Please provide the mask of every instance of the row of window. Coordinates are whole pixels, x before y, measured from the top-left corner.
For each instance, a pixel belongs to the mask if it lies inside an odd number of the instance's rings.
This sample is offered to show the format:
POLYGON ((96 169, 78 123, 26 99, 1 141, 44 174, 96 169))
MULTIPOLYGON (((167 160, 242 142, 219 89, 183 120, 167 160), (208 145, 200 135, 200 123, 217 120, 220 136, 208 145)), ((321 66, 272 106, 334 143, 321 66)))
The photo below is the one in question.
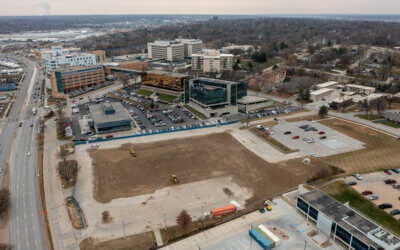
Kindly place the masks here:
MULTIPOLYGON (((331 228, 331 232, 337 234, 335 235, 339 238, 344 242, 352 247, 356 250, 377 250, 373 247, 367 245, 357 238, 350 233, 339 225, 335 223, 333 223, 331 228), (336 233, 335 232, 335 226, 336 228, 336 233)), ((297 203, 297 207, 316 221, 318 220, 318 211, 300 198, 298 198, 297 203)))

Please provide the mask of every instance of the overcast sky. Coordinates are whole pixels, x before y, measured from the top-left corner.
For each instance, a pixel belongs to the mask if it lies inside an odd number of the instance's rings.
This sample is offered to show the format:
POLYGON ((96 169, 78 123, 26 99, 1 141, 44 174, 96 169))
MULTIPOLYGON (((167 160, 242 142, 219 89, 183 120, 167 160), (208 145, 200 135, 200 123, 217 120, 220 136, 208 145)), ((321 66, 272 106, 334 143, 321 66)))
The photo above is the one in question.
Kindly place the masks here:
POLYGON ((0 0, 0 15, 54 15, 95 14, 400 14, 400 0, 50 0, 46 1, 40 0, 0 0))

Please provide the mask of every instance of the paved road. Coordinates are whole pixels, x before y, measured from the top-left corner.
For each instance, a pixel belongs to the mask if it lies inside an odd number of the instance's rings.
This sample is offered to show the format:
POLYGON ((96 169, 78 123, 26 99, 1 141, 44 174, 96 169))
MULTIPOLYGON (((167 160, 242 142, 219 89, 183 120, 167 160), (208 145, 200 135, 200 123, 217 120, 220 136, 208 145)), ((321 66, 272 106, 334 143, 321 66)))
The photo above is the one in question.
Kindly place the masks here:
POLYGON ((31 98, 35 91, 38 74, 37 65, 31 61, 23 59, 28 68, 28 71, 9 116, 3 129, 0 139, 1 144, 4 149, 1 156, 2 165, 7 158, 8 152, 12 149, 9 162, 11 171, 11 199, 10 222, 10 241, 15 249, 47 249, 41 219, 36 182, 36 145, 37 119, 32 113, 32 109, 35 105, 35 99, 31 98), (19 122, 23 122, 22 127, 17 127, 19 122), (12 142, 16 130, 16 135, 13 144, 12 142), (30 156, 26 155, 29 151, 30 156))

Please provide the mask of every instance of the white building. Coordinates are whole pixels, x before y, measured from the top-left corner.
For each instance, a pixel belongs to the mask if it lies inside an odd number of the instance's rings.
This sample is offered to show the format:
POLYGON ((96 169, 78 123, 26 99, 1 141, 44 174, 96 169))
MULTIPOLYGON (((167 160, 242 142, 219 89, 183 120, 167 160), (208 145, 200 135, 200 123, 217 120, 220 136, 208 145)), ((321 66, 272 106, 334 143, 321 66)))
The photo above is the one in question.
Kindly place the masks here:
POLYGON ((231 54, 222 54, 217 50, 204 50, 204 54, 192 54, 192 69, 195 70, 200 70, 204 72, 218 72, 232 70, 233 59, 233 55, 231 54))
POLYGON ((59 56, 69 54, 79 53, 81 50, 80 48, 74 47, 68 48, 64 48, 61 46, 52 46, 52 48, 50 49, 43 49, 39 50, 41 59, 45 60, 50 58, 54 56, 59 56))
POLYGON ((317 102, 323 99, 330 97, 333 91, 333 90, 328 88, 325 88, 321 89, 314 91, 310 93, 310 98, 313 102, 317 102))
POLYGON ((94 54, 90 54, 78 53, 65 55, 63 49, 59 47, 53 47, 53 50, 51 56, 47 56, 44 63, 46 72, 47 74, 51 74, 51 72, 61 66, 83 66, 96 65, 96 58, 94 54))
POLYGON ((345 84, 346 91, 350 91, 359 94, 369 95, 375 92, 375 88, 374 87, 370 87, 361 85, 351 84, 347 84, 346 86, 345 84))
POLYGON ((157 60, 162 59, 164 59, 168 61, 174 61, 183 60, 185 55, 184 44, 178 41, 156 41, 152 43, 148 43, 148 55, 149 59, 157 60))
POLYGON ((201 40, 197 39, 177 39, 174 41, 176 41, 180 42, 184 44, 184 55, 186 58, 190 58, 192 55, 193 54, 197 54, 201 53, 203 47, 203 43, 201 40))
POLYGON ((316 86, 318 90, 319 89, 328 88, 333 89, 337 87, 338 83, 339 82, 334 81, 331 81, 327 82, 319 84, 316 86))

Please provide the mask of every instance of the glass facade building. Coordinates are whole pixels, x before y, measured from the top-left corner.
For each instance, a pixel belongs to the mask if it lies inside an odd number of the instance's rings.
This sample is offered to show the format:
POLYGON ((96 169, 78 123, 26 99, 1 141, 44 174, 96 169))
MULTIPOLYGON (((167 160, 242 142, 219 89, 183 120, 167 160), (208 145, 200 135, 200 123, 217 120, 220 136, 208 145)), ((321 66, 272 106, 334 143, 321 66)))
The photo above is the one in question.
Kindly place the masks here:
POLYGON ((247 95, 247 82, 240 82, 226 81, 217 79, 205 78, 197 78, 195 79, 185 80, 185 92, 184 100, 187 104, 191 99, 204 106, 221 105, 237 105, 237 100, 247 95))

